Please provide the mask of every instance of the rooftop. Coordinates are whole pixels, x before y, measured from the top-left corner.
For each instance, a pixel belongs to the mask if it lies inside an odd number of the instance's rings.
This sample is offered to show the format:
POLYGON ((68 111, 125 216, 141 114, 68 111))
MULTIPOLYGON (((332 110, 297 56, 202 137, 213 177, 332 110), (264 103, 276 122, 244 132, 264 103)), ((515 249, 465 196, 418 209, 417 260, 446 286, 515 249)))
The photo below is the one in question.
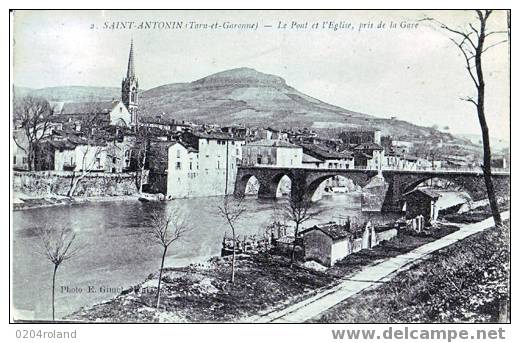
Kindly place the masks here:
POLYGON ((332 240, 339 240, 348 237, 352 236, 352 233, 348 231, 344 225, 340 225, 332 221, 331 223, 316 225, 312 227, 302 230, 300 234, 304 234, 316 230, 320 231, 331 237, 332 240))
POLYGON ((95 102, 77 102, 63 103, 63 104, 58 112, 58 106, 55 107, 56 114, 68 115, 79 114, 108 114, 120 101, 116 100, 111 101, 95 102))
POLYGON ((418 188, 403 194, 403 196, 406 196, 415 193, 419 193, 428 197, 435 200, 436 198, 437 200, 440 196, 438 193, 433 191, 429 189, 423 188, 418 188))
POLYGON ((202 132, 198 131, 200 132, 194 132, 192 133, 195 137, 204 139, 225 140, 243 140, 243 138, 238 137, 222 132, 202 132))
POLYGON ((350 152, 346 151, 340 152, 328 150, 319 146, 312 144, 300 144, 303 148, 305 153, 322 160, 329 159, 346 159, 351 157, 350 152))
POLYGON ((274 140, 262 139, 263 140, 254 141, 247 144, 247 145, 252 146, 258 146, 277 147, 294 148, 298 149, 302 147, 299 146, 285 141, 274 140))
POLYGON ((376 143, 372 142, 368 142, 366 143, 362 143, 354 147, 354 150, 384 150, 384 148, 380 145, 376 143))

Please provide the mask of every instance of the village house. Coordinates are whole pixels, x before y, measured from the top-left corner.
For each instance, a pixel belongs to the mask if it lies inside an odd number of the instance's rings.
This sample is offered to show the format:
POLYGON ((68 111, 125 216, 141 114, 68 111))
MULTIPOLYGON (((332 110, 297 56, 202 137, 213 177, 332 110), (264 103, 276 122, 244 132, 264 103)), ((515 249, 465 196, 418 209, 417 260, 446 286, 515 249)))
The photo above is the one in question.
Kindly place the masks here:
POLYGON ((148 188, 153 192, 159 192, 165 194, 168 199, 192 197, 210 196, 231 194, 234 190, 234 185, 238 166, 242 158, 242 147, 245 141, 223 133, 185 132, 179 141, 173 142, 152 142, 152 150, 156 150, 153 154, 153 159, 150 163, 150 178, 148 188))
POLYGON ((405 202, 404 209, 406 212, 406 219, 412 219, 422 215, 427 225, 430 225, 436 221, 438 216, 439 208, 437 205, 440 195, 432 190, 424 188, 418 188, 404 194, 403 195, 405 202))
POLYGON ((494 157, 491 160, 491 164, 492 168, 502 169, 506 169, 509 168, 508 165, 508 161, 507 156, 501 155, 494 157))
POLYGON ((358 145, 353 148, 354 152, 354 162, 355 168, 365 169, 380 170, 382 169, 385 156, 384 149, 381 145, 373 142, 363 143, 358 145))
POLYGON ((59 171, 94 171, 101 172, 105 171, 105 166, 107 166, 107 143, 102 141, 88 142, 80 138, 70 138, 60 141, 56 140, 48 141, 49 146, 54 162, 54 170, 59 171))
POLYGON ((414 143, 412 142, 400 140, 392 140, 391 143, 392 146, 401 150, 405 152, 405 153, 409 153, 413 147, 414 145, 414 143))
POLYGON ((299 145, 303 148, 304 157, 303 160, 305 166, 318 168, 321 169, 354 169, 354 158, 352 153, 348 151, 340 152, 328 150, 313 144, 305 144, 303 143, 299 145))
POLYGON ((314 144, 318 143, 319 140, 318 135, 314 130, 306 128, 302 128, 304 129, 298 129, 287 132, 286 131, 288 140, 292 143, 298 144, 303 143, 314 144))
POLYGON ((356 146, 365 143, 375 143, 379 145, 381 144, 381 130, 360 129, 355 130, 348 130, 341 133, 339 137, 343 142, 349 146, 356 146))
POLYGON ((221 131, 234 137, 245 139, 251 134, 251 130, 248 128, 243 126, 233 125, 231 126, 227 126, 221 127, 221 131))
POLYGON ((285 141, 264 139, 259 141, 250 142, 243 146, 242 161, 242 166, 266 166, 289 167, 297 168, 302 167, 303 153, 302 147, 285 141))
POLYGON ((300 231, 303 238, 303 243, 305 254, 305 260, 315 261, 325 266, 330 267, 334 265, 337 261, 342 259, 347 256, 352 252, 352 245, 351 240, 354 238, 352 233, 349 232, 345 226, 334 223, 330 223, 325 225, 316 225, 310 228, 300 231))
POLYGON ((183 132, 191 130, 191 126, 184 122, 178 122, 173 119, 167 119, 162 116, 163 115, 159 115, 154 117, 141 117, 139 121, 139 127, 154 128, 160 129, 160 130, 164 131, 183 132))
POLYGON ((84 170, 112 173, 120 173, 130 170, 131 153, 135 140, 135 136, 130 132, 122 133, 117 129, 111 131, 97 131, 95 136, 88 138, 69 131, 59 131, 40 143, 35 152, 35 170, 78 171, 84 170))
POLYGON ((385 161, 382 168, 394 170, 399 169, 405 169, 406 166, 405 151, 402 149, 391 146, 388 150, 385 150, 385 161))
POLYGON ((315 261, 325 266, 329 267, 333 266, 336 262, 350 255, 363 249, 369 249, 374 247, 383 241, 391 239, 397 235, 397 229, 390 227, 376 227, 370 221, 358 226, 354 225, 349 221, 343 224, 339 224, 332 222, 318 225, 302 230, 300 234, 302 238, 305 255, 305 260, 315 261))
POLYGON ((28 151, 29 143, 25 134, 23 130, 18 129, 12 131, 11 141, 11 147, 12 165, 14 170, 29 170, 28 159, 28 151))
POLYGON ((269 127, 267 128, 259 128, 256 133, 258 138, 262 140, 283 140, 287 142, 288 138, 287 134, 279 130, 269 127))
POLYGON ((132 116, 122 101, 118 100, 112 100, 114 101, 91 102, 85 102, 55 103, 53 108, 54 112, 53 115, 56 119, 57 124, 66 122, 78 124, 87 122, 100 127, 111 125, 126 126, 128 127, 135 124, 132 120, 132 116))

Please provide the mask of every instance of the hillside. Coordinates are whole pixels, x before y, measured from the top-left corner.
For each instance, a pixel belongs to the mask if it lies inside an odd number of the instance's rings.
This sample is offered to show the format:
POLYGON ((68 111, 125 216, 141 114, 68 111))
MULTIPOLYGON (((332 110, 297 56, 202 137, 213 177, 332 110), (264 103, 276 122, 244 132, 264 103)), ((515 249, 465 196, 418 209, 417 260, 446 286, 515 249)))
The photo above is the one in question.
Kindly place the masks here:
POLYGON ((79 86, 63 86, 59 87, 51 87, 39 89, 35 89, 23 87, 14 87, 14 93, 16 97, 24 96, 29 94, 35 96, 42 97, 50 101, 78 102, 87 101, 108 101, 114 99, 121 99, 121 89, 116 87, 101 87, 79 86))
POLYGON ((258 126, 270 125, 277 128, 300 127, 312 127, 317 129, 334 128, 376 127, 382 130, 383 134, 391 134, 397 136, 405 135, 430 136, 433 130, 421 127, 402 121, 382 119, 369 115, 348 110, 326 103, 302 93, 287 84, 283 78, 273 75, 265 74, 249 68, 238 68, 217 73, 189 83, 178 83, 161 86, 143 92, 140 99, 143 112, 149 114, 164 114, 178 120, 189 120, 199 122, 217 123, 226 125, 239 124, 258 126))
MULTIPOLYGON (((224 125, 237 124, 252 126, 271 126, 276 128, 307 127, 321 131, 332 128, 339 130, 350 128, 379 128, 383 135, 391 135, 395 137, 408 137, 412 139, 421 139, 425 137, 447 140, 453 139, 451 135, 403 121, 379 118, 374 116, 356 112, 326 103, 303 93, 288 85, 284 79, 278 76, 262 73, 250 68, 238 68, 220 72, 189 83, 171 83, 140 92, 140 111, 142 116, 154 116, 159 114, 177 120, 186 120, 201 123, 215 123, 224 125)), ((35 89, 15 87, 16 96, 28 94, 44 97, 50 101, 100 101, 120 98, 120 89, 115 87, 66 86, 35 89)))

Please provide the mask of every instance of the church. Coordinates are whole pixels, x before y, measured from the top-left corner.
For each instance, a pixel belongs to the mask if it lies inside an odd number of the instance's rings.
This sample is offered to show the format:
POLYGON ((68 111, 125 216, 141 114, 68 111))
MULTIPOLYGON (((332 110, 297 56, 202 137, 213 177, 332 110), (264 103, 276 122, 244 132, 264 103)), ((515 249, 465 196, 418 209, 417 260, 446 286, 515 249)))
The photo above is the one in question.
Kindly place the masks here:
POLYGON ((126 76, 122 79, 121 92, 121 100, 79 102, 56 102, 52 103, 56 119, 63 124, 68 123, 78 127, 87 121, 92 122, 99 126, 111 126, 134 127, 138 126, 138 81, 135 71, 133 40, 131 41, 126 76))

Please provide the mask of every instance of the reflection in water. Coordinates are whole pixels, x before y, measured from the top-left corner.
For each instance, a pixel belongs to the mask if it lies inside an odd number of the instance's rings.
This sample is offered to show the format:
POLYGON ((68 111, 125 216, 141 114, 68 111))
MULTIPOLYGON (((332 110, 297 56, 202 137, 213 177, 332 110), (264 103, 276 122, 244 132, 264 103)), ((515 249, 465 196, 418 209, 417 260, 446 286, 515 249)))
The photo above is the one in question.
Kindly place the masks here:
MULTIPOLYGON (((14 212, 13 217, 14 234, 13 241, 13 255, 12 294, 15 310, 19 310, 18 318, 29 318, 32 314, 35 319, 48 319, 51 315, 51 286, 52 264, 36 252, 37 238, 33 229, 41 224, 69 226, 77 232, 76 241, 86 246, 82 254, 62 264, 57 274, 56 311, 57 319, 82 307, 112 298, 123 288, 139 283, 148 275, 159 268, 161 249, 145 241, 142 232, 149 223, 151 210, 158 209, 166 211, 175 204, 185 211, 191 230, 182 240, 174 243, 168 251, 166 266, 181 266, 206 260, 212 256, 219 255, 224 232, 229 231, 225 221, 217 215, 216 207, 223 199, 219 197, 176 200, 172 202, 146 203, 135 201, 125 201, 36 209, 14 212)), ((384 217, 379 213, 360 213, 360 194, 343 194, 325 197, 316 205, 325 210, 320 217, 310 222, 306 225, 332 220, 336 216, 353 216, 379 221, 384 217)), ((244 201, 249 210, 237 226, 237 232, 241 235, 261 234, 272 220, 273 201, 251 198, 244 201)))

